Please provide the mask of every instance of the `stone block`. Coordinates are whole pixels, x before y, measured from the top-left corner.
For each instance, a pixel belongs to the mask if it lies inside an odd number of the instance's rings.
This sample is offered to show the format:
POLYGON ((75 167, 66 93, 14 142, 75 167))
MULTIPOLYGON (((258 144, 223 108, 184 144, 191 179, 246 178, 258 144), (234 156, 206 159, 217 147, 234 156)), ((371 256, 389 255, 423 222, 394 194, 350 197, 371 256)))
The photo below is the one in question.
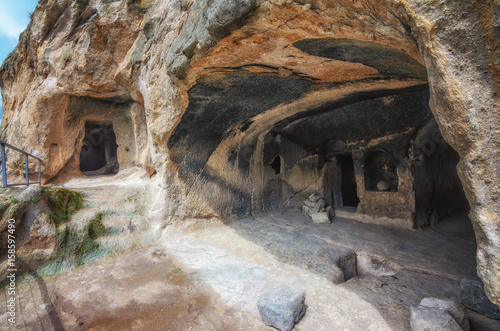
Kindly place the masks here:
POLYGON ((327 213, 328 212, 320 212, 318 213, 312 213, 311 216, 314 224, 327 224, 331 223, 330 219, 327 213))
POLYGON ((322 211, 325 206, 325 202, 324 199, 320 199, 315 205, 312 210, 311 213, 318 213, 322 211))
POLYGON ((469 331, 470 329, 469 318, 464 306, 456 302, 442 299, 432 298, 424 298, 420 303, 421 306, 444 309, 448 311, 448 312, 455 320, 461 327, 465 331, 469 331))
POLYGON ((285 286, 280 286, 263 295, 257 302, 257 306, 262 319, 267 326, 271 326, 283 331, 288 331, 292 329, 296 323, 301 319, 305 312, 305 291, 285 286))
POLYGON ((459 325, 451 315, 446 309, 438 308, 428 307, 417 305, 410 305, 410 325, 412 331, 462 331, 462 329, 459 325))

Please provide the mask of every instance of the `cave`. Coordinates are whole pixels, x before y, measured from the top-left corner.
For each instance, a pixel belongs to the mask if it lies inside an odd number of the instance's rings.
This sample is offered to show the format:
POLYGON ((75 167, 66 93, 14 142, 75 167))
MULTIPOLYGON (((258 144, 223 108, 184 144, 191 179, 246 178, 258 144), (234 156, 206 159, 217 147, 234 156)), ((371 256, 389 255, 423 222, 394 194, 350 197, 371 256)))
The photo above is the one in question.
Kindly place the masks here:
POLYGON ((456 170, 458 157, 447 144, 429 146, 428 139, 438 139, 436 133, 425 128, 431 123, 436 123, 430 107, 430 94, 425 67, 400 50, 370 42, 363 42, 347 39, 306 39, 294 43, 293 47, 313 57, 358 63, 374 68, 390 82, 382 80, 354 90, 348 88, 344 94, 339 94, 337 86, 315 88, 311 80, 298 75, 262 75, 245 72, 223 72, 208 74, 200 79, 188 90, 189 102, 187 108, 168 141, 172 162, 177 165, 181 180, 189 184, 219 214, 254 214, 287 208, 301 208, 303 201, 313 194, 321 195, 329 206, 354 211, 349 215, 356 219, 406 228, 424 227, 436 224, 467 203, 456 170), (412 155, 434 148, 430 155, 412 155), (458 201, 448 201, 456 195, 458 201), (210 120, 217 113, 217 121, 210 120), (307 99, 313 92, 315 98, 307 99))
POLYGON ((118 146, 116 142, 116 136, 114 131, 112 122, 101 122, 87 121, 85 124, 85 136, 83 140, 80 155, 80 169, 82 173, 88 176, 94 175, 111 174, 117 174, 119 170, 119 165, 117 157, 117 150, 118 146))

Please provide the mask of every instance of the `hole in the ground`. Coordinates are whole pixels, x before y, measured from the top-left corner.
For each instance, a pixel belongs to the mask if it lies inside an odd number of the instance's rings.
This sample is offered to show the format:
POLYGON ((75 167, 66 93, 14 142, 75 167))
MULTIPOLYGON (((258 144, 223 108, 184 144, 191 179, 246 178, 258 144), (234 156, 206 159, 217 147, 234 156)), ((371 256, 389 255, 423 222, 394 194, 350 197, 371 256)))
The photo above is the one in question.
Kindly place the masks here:
POLYGON ((85 124, 85 136, 83 140, 83 145, 80 154, 80 170, 86 175, 111 174, 116 174, 119 170, 119 166, 117 158, 117 150, 118 146, 116 142, 116 136, 111 122, 99 122, 87 121, 85 124))
POLYGON ((337 265, 342 271, 344 276, 344 282, 348 281, 349 280, 358 276, 356 265, 356 259, 357 261, 356 255, 354 251, 352 251, 348 254, 343 256, 338 260, 337 265))

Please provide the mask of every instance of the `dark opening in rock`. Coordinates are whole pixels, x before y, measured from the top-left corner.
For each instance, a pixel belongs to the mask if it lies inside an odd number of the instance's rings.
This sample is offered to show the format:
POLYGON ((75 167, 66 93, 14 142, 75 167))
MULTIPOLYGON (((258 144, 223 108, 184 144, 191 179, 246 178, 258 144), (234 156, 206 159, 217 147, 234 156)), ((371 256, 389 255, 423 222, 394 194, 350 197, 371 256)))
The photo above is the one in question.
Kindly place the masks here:
POLYGON ((457 152, 445 141, 435 120, 431 119, 416 132, 409 150, 409 157, 412 163, 411 169, 414 180, 415 200, 415 222, 417 227, 435 226, 439 222, 443 221, 438 230, 442 230, 448 233, 452 232, 459 234, 472 226, 468 220, 469 206, 463 187, 457 172, 457 168, 460 158, 457 152), (455 228, 451 219, 468 219, 464 224, 466 228, 455 228))
POLYGON ((85 124, 85 135, 80 155, 80 170, 86 175, 113 174, 118 173, 119 167, 117 156, 117 149, 116 136, 113 129, 113 124, 110 122, 97 122, 87 121, 85 124))
POLYGON ((389 191, 398 192, 398 184, 399 178, 397 172, 398 160, 388 152, 379 150, 372 152, 365 157, 364 163, 365 185, 365 189, 368 191, 389 191))
POLYGON ((269 165, 272 167, 276 174, 280 174, 281 170, 281 158, 278 154, 278 156, 276 156, 272 163, 269 165))
POLYGON ((354 168, 353 160, 351 155, 346 155, 338 156, 338 161, 340 164, 341 169, 342 191, 342 196, 343 206, 357 207, 360 201, 357 192, 356 182, 354 168))

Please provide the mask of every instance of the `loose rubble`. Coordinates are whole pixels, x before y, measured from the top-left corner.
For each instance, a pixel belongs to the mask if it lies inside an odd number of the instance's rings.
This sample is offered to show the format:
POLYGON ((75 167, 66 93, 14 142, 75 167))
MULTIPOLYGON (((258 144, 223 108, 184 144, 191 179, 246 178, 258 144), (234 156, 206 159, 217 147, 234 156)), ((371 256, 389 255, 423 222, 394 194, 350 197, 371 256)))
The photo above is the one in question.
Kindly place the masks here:
POLYGON ((301 209, 302 213, 305 217, 311 217, 315 224, 329 224, 335 216, 335 212, 331 206, 326 206, 326 202, 322 197, 317 194, 313 194, 306 200, 304 200, 303 205, 301 209))

